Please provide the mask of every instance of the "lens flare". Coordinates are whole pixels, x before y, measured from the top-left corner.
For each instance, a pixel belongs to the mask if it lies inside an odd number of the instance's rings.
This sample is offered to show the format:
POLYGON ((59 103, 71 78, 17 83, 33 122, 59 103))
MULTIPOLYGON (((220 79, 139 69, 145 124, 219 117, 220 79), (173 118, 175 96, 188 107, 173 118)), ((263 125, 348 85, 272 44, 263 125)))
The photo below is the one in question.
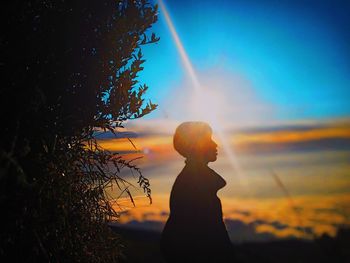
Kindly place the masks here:
MULTIPOLYGON (((218 114, 214 111, 220 107, 210 107, 210 110, 208 111, 209 104, 214 99, 215 104, 215 97, 211 96, 210 97, 210 93, 205 92, 205 90, 201 85, 196 73, 190 60, 187 54, 176 30, 173 23, 168 11, 162 0, 159 0, 159 5, 165 18, 168 27, 170 31, 179 53, 186 72, 191 81, 193 87, 195 92, 194 95, 194 107, 197 111, 205 114, 207 116, 202 116, 201 120, 210 122, 216 132, 224 150, 239 180, 242 181, 242 173, 235 153, 230 145, 229 141, 226 134, 225 134, 219 119, 217 118, 218 114)), ((201 116, 200 114, 197 116, 201 116)))

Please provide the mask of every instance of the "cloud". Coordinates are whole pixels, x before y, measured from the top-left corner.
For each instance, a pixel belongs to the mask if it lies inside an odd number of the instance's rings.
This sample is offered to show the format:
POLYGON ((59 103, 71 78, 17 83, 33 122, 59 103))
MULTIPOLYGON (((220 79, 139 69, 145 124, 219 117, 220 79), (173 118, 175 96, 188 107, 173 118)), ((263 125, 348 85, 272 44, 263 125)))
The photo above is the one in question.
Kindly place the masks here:
POLYGON ((137 132, 127 131, 118 131, 115 133, 113 133, 109 131, 103 132, 105 131, 95 131, 94 136, 96 139, 100 140, 113 139, 132 138, 136 138, 140 136, 140 134, 135 133, 137 132))
MULTIPOLYGON (((343 195, 321 196, 307 196, 295 198, 294 202, 298 208, 297 213, 288 203, 284 198, 262 199, 253 199, 239 198, 223 199, 223 204, 224 220, 230 237, 233 242, 264 241, 295 238, 310 239, 316 236, 320 236, 325 233, 331 236, 335 236, 338 228, 344 226, 350 226, 350 194, 343 195)), ((164 195, 153 196, 154 201, 154 205, 142 206, 124 211, 119 221, 123 226, 138 229, 157 231, 161 232, 169 215, 168 204, 168 197, 164 195)))
POLYGON ((333 122, 313 123, 299 125, 301 124, 293 125, 264 127, 251 129, 247 129, 235 132, 232 141, 239 150, 244 151, 248 151, 253 149, 258 152, 267 151, 288 151, 323 150, 350 150, 350 121, 344 122, 345 121, 333 122))
POLYGON ((232 242, 236 242, 238 243, 250 241, 266 241, 277 240, 276 236, 271 233, 271 231, 267 232, 262 232, 260 233, 256 231, 256 225, 253 223, 245 223, 239 220, 227 219, 225 221, 226 228, 229 234, 229 236, 232 242))
POLYGON ((281 142, 275 141, 263 142, 241 142, 236 144, 236 148, 238 153, 252 153, 256 154, 261 153, 272 153, 299 152, 316 151, 320 151, 325 150, 330 151, 334 150, 339 151, 350 151, 350 139, 344 138, 331 138, 317 139, 315 138, 308 141, 303 140, 301 141, 289 141, 281 142))
POLYGON ((130 228, 133 229, 146 230, 151 231, 160 232, 162 231, 164 227, 164 223, 159 221, 154 221, 148 220, 140 221, 136 220, 132 220, 122 225, 124 227, 130 228))
POLYGON ((233 210, 233 214, 234 213, 240 214, 244 216, 248 216, 252 214, 248 211, 246 210, 240 210, 236 209, 238 210, 233 210))
MULTIPOLYGON (((243 153, 260 153, 265 152, 270 153, 279 152, 333 150, 350 150, 350 119, 345 120, 316 122, 291 123, 268 126, 241 129, 229 128, 226 132, 229 136, 231 145, 238 154, 243 153)), ((158 154, 158 157, 164 158, 165 156, 172 157, 177 153, 173 150, 172 139, 172 135, 179 122, 166 120, 147 120, 145 121, 131 122, 126 130, 118 132, 116 137, 110 133, 99 134, 98 139, 102 147, 109 150, 124 153, 136 152, 150 154, 154 157, 158 154), (131 138, 133 144, 127 139, 131 138)))
MULTIPOLYGON (((247 188, 242 187, 235 178, 225 155, 220 153, 220 145, 218 161, 210 166, 224 177, 228 184, 219 194, 222 201, 225 220, 232 220, 228 223, 239 228, 242 236, 261 240, 269 238, 288 238, 292 237, 309 238, 325 233, 334 236, 339 226, 350 225, 349 164, 350 136, 350 119, 341 120, 289 123, 254 128, 236 129, 229 130, 232 136, 231 144, 236 147, 239 159, 245 177, 247 188), (293 209, 267 172, 270 167, 277 173, 292 195, 294 206, 299 209, 293 209)), ((133 152, 126 157, 144 156, 138 163, 142 169, 143 174, 150 179, 154 204, 150 207, 147 202, 140 206, 137 200, 137 209, 132 209, 122 215, 121 223, 126 224, 134 220, 133 226, 143 222, 154 221, 164 224, 168 216, 168 202, 172 184, 184 165, 183 160, 173 148, 171 130, 176 126, 176 122, 166 122, 151 120, 144 120, 141 126, 136 125, 132 127, 137 135, 133 140, 140 152, 133 151, 133 145, 125 138, 99 140, 107 148, 117 151, 133 152), (164 127, 171 124, 172 128, 164 127)), ((235 233, 231 233, 232 238, 239 240, 235 233)), ((130 204, 122 208, 132 208, 130 204)))

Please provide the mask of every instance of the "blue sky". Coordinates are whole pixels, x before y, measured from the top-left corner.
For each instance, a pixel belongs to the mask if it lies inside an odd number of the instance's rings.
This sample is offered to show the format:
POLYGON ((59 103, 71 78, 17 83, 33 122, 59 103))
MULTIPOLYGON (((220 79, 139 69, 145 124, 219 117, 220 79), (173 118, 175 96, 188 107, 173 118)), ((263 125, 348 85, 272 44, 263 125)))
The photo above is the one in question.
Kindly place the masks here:
MULTIPOLYGON (((274 119, 284 121, 306 119, 319 119, 345 117, 350 115, 350 38, 350 2, 342 1, 225 1, 221 0, 215 1, 198 0, 178 1, 164 1, 172 18, 179 35, 196 71, 203 75, 219 69, 229 76, 233 75, 245 80, 262 103, 270 105, 274 110, 274 119)), ((140 75, 140 81, 148 84, 150 88, 147 97, 159 104, 159 110, 151 114, 148 118, 158 118, 162 116, 162 111, 169 106, 169 98, 176 87, 181 86, 187 76, 162 14, 160 14, 158 23, 152 29, 161 38, 159 44, 146 46, 143 50, 146 60, 144 71, 140 75)))

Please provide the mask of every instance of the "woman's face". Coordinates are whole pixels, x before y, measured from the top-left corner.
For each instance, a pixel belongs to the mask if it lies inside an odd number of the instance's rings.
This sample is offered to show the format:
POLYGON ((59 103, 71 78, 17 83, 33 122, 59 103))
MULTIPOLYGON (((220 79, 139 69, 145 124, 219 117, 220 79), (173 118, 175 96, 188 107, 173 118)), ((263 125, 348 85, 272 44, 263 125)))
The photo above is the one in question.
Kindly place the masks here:
POLYGON ((211 134, 206 135, 208 136, 203 137, 203 139, 199 142, 198 149, 198 157, 204 161, 205 162, 212 162, 216 161, 217 157, 217 144, 212 140, 211 135, 211 134))

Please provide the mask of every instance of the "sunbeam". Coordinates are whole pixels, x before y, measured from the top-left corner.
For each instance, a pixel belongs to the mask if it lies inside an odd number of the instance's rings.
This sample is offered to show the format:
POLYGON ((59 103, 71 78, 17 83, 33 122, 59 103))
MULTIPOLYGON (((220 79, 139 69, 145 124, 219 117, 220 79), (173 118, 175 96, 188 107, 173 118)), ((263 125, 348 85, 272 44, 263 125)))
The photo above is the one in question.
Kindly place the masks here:
POLYGON ((219 104, 218 96, 212 96, 213 94, 207 92, 202 86, 198 78, 196 73, 183 45, 177 32, 175 28, 171 18, 162 0, 159 0, 159 5, 162 11, 169 29, 181 58, 181 60, 185 68, 186 72, 190 79, 193 87, 195 91, 193 101, 194 110, 198 112, 197 116, 204 121, 208 121, 212 126, 216 132, 224 150, 236 175, 237 175, 239 182, 241 182, 243 178, 241 170, 235 153, 230 145, 227 137, 224 132, 221 122, 216 116, 221 116, 214 111, 221 109, 218 107, 210 107, 209 111, 209 105, 215 103, 219 104), (207 116, 203 116, 204 113, 207 116))

